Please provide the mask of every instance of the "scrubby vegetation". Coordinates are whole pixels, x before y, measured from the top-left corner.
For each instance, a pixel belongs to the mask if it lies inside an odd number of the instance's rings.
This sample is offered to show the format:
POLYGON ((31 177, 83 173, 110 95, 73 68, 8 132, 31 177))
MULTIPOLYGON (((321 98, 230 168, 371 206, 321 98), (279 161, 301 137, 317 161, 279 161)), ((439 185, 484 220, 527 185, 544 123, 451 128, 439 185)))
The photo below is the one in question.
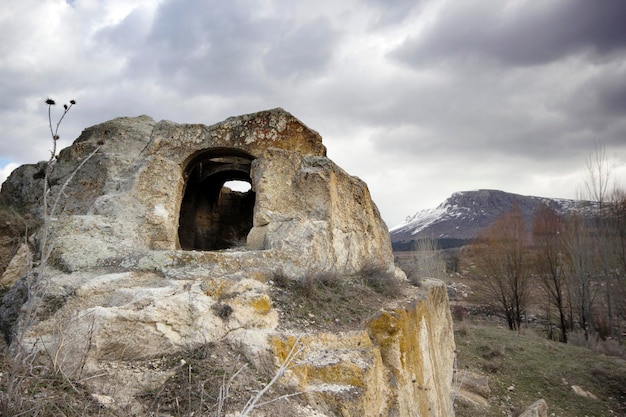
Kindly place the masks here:
POLYGON ((276 274, 272 280, 273 284, 272 297, 284 320, 292 325, 301 329, 321 329, 336 330, 353 328, 368 319, 379 310, 381 305, 386 301, 401 295, 403 282, 397 280, 387 272, 375 267, 368 266, 359 274, 348 277, 339 277, 325 273, 310 273, 298 280, 287 279, 283 274, 276 274))

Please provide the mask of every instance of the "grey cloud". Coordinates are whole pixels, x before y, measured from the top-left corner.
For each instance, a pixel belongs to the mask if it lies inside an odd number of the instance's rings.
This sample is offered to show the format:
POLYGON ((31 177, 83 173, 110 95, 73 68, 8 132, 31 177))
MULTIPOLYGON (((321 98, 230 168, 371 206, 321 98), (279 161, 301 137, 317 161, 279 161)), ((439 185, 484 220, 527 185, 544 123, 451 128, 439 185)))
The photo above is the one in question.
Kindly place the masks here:
POLYGON ((99 31, 94 36, 95 42, 102 47, 106 45, 115 49, 119 52, 129 53, 142 47, 143 42, 152 22, 148 19, 147 11, 141 8, 135 9, 120 22, 115 25, 105 27, 99 31))
POLYGON ((621 61, 617 61, 601 66, 594 67, 592 74, 563 94, 554 103, 566 117, 566 122, 562 128, 562 132, 570 132, 571 136, 578 135, 581 141, 601 140, 608 145, 622 146, 626 141, 625 133, 626 121, 623 117, 626 112, 626 69, 621 61))
POLYGON ((598 57, 626 50, 626 2, 619 0, 590 1, 584 0, 565 0, 537 3, 529 2, 516 6, 509 2, 495 2, 487 0, 471 2, 453 2, 443 12, 434 25, 418 38, 409 38, 390 56, 411 66, 422 66, 430 63, 452 60, 490 59, 503 65, 522 66, 545 64, 573 54, 589 52, 598 57))
POLYGON ((333 26, 328 18, 319 17, 298 27, 290 28, 280 35, 278 41, 273 43, 271 49, 263 58, 264 66, 273 78, 293 77, 316 75, 325 70, 332 57, 334 47, 338 42, 340 34, 333 26))
MULTIPOLYGON (((9 140, 0 142, 0 157, 27 162, 46 157, 49 146, 44 100, 48 93, 60 102, 74 97, 79 103, 63 124, 61 135, 64 147, 86 127, 119 116, 150 115, 156 119, 211 124, 230 116, 281 106, 321 133, 331 156, 342 168, 366 180, 385 218, 392 223, 422 207, 436 205, 455 190, 488 187, 533 194, 532 187, 561 192, 569 185, 562 181, 555 189, 540 182, 546 177, 563 177, 581 167, 596 138, 612 149, 624 153, 626 94, 624 7, 613 0, 551 0, 547 1, 451 0, 355 0, 348 3, 328 1, 306 4, 283 0, 270 0, 259 3, 253 0, 162 0, 157 9, 136 9, 121 22, 104 28, 88 40, 78 36, 108 22, 76 1, 76 14, 65 15, 63 25, 72 36, 51 33, 50 42, 26 30, 19 33, 24 42, 49 45, 69 62, 51 67, 47 54, 40 54, 30 67, 2 67, 0 121, 9 140), (420 28, 420 37, 410 38, 390 56, 380 59, 391 45, 398 45, 398 34, 410 27, 420 28)), ((23 27, 24 13, 8 17, 16 28, 23 27)), ((2 47, 23 52, 22 44, 8 43, 2 47)), ((111 12, 107 5, 98 10, 111 12)))
MULTIPOLYGON (((541 93, 541 88, 551 79, 544 74, 530 69, 514 77, 508 77, 504 74, 488 71, 483 75, 473 74, 469 83, 462 72, 445 74, 439 83, 418 82, 400 79, 377 84, 380 91, 371 94, 378 104, 390 97, 385 104, 378 107, 357 104, 353 113, 361 124, 379 127, 381 133, 373 143, 378 153, 391 154, 400 161, 418 161, 426 155, 430 158, 455 158, 461 156, 470 160, 480 160, 486 155, 496 155, 499 159, 512 157, 535 161, 545 161, 556 158, 568 158, 588 145, 588 139, 592 137, 586 119, 574 120, 569 116, 572 110, 563 103, 548 101, 541 93)), ((548 96, 557 96, 562 92, 570 92, 570 85, 556 89, 548 96)), ((590 108, 589 113, 598 114, 602 109, 590 108)), ((615 121, 605 120, 605 125, 611 125, 615 121)), ((563 72, 563 77, 567 77, 567 72, 563 72)))
POLYGON ((626 68, 622 67, 621 71, 609 75, 604 73, 598 80, 599 84, 598 89, 598 99, 601 105, 610 115, 617 116, 622 116, 626 115, 626 68))
POLYGON ((373 26, 385 26, 401 22, 406 19, 413 9, 419 6, 422 1, 416 0, 396 0, 392 1, 384 0, 365 0, 365 2, 374 8, 377 12, 378 16, 373 26))
POLYGON ((267 41, 267 35, 264 29, 274 27, 269 22, 254 18, 250 13, 251 8, 244 5, 239 1, 209 1, 187 0, 183 1, 169 1, 160 5, 149 32, 140 49, 135 52, 127 64, 130 75, 137 78, 153 77, 164 85, 168 85, 188 95, 219 93, 234 93, 243 90, 263 90, 262 81, 255 72, 258 68, 257 57, 267 41))
MULTIPOLYGON (((214 94, 232 97, 244 95, 269 95, 273 87, 272 81, 294 76, 299 77, 319 76, 327 67, 340 34, 326 17, 302 22, 289 17, 257 16, 251 2, 239 1, 212 1, 186 0, 182 1, 168 1, 159 7, 149 32, 135 50, 127 65, 130 76, 134 78, 154 77, 158 82, 191 96, 206 94, 214 94)), ((131 28, 136 17, 130 16, 110 33, 102 33, 109 41, 127 48, 124 40, 127 34, 136 35, 131 28)))

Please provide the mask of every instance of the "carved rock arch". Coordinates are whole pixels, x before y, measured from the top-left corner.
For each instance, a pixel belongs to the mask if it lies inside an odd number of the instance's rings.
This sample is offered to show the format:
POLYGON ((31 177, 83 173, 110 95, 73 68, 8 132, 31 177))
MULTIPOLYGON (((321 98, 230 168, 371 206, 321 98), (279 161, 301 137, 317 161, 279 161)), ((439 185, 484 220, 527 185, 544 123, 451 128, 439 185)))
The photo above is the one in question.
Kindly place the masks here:
POLYGON ((255 198, 255 193, 252 188, 246 192, 233 191, 223 185, 227 182, 235 180, 244 181, 252 185, 250 174, 251 163, 255 156, 236 148, 213 148, 199 151, 185 164, 184 173, 185 185, 180 210, 178 233, 180 247, 184 250, 219 250, 245 245, 247 235, 252 226, 255 198))

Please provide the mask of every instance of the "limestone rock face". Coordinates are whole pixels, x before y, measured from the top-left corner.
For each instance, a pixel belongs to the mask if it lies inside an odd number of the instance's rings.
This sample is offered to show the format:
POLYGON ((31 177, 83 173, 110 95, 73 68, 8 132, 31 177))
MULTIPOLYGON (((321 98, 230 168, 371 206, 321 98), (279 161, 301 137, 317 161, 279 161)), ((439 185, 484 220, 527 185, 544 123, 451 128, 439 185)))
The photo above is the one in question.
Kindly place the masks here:
MULTIPOLYGON (((334 416, 352 417, 371 416, 454 416, 450 394, 453 374, 454 350, 454 340, 451 317, 444 283, 433 280, 424 283, 426 290, 409 302, 385 309, 371 319, 364 330, 337 334, 317 334, 301 338, 298 342, 305 348, 301 366, 295 366, 289 375, 299 391, 306 392, 311 404, 318 404, 318 411, 334 416)), ((283 358, 296 340, 292 337, 272 342, 276 357, 283 358)))
POLYGON ((326 157, 309 155, 298 157, 292 152, 271 148, 252 164, 253 179, 258 196, 254 216, 254 226, 248 236, 248 245, 254 249, 273 249, 292 254, 301 261, 300 269, 320 268, 325 271, 338 272, 348 274, 363 268, 366 261, 381 265, 392 255, 387 244, 388 233, 364 183, 360 179, 350 176, 326 157), (350 203, 346 205, 346 196, 350 196, 350 203), (308 255, 300 257, 304 253, 308 255))
MULTIPOLYGON (((290 337, 278 330, 279 314, 272 304, 269 288, 275 275, 298 281, 310 273, 348 276, 373 267, 397 278, 404 275, 395 269, 388 232, 363 180, 351 176, 327 158, 321 136, 281 108, 232 118, 211 126, 157 122, 146 116, 116 119, 86 129, 72 146, 61 151, 50 179, 49 201, 59 201, 48 231, 41 230, 30 239, 32 250, 45 232, 52 249, 41 275, 17 279, 26 272, 29 250, 20 251, 1 282, 11 287, 0 304, 0 324, 14 346, 41 351, 63 375, 83 382, 104 404, 142 415, 135 395, 160 386, 171 372, 150 366, 152 358, 205 345, 227 343, 261 369, 271 355, 271 364, 280 363, 282 347, 290 337), (230 180, 248 183, 251 190, 237 191, 228 187, 230 180)), ((313 334, 302 337, 312 352, 332 352, 291 373, 291 382, 310 392, 312 415, 376 416, 381 415, 450 415, 449 396, 454 345, 445 288, 433 285, 420 300, 383 312, 366 327, 351 334, 313 334)), ((41 217, 44 163, 19 167, 2 186, 0 202, 32 217, 41 217)))
MULTIPOLYGON (((117 119, 86 129, 71 147, 61 151, 51 181, 51 195, 58 191, 87 155, 100 145, 99 151, 69 181, 56 213, 64 213, 54 223, 54 235, 58 243, 52 256, 57 264, 67 271, 132 263, 131 257, 150 251, 189 249, 204 250, 224 249, 239 245, 258 251, 280 251, 287 260, 282 271, 294 278, 311 268, 341 273, 352 273, 361 269, 364 260, 394 270, 387 229, 372 201, 365 183, 349 175, 326 157, 321 137, 281 108, 233 118, 212 126, 183 125, 165 121, 155 122, 147 116, 117 119), (247 193, 231 193, 222 186, 228 180, 248 181, 252 189, 247 193)), ((17 169, 3 186, 0 201, 36 215, 40 212, 43 168, 42 163, 17 169)))

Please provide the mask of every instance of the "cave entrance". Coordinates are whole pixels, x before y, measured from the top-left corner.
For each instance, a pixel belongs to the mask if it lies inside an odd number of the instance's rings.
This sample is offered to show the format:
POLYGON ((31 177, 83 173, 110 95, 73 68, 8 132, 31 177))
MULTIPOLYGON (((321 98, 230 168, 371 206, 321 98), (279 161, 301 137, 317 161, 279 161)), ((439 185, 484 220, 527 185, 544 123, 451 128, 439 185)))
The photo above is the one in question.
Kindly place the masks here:
POLYGON ((245 246, 247 235, 252 227, 252 222, 255 199, 255 194, 251 187, 250 168, 253 156, 235 149, 220 149, 201 152, 188 163, 185 172, 186 183, 180 211, 178 235, 180 245, 183 250, 218 250, 245 246))

